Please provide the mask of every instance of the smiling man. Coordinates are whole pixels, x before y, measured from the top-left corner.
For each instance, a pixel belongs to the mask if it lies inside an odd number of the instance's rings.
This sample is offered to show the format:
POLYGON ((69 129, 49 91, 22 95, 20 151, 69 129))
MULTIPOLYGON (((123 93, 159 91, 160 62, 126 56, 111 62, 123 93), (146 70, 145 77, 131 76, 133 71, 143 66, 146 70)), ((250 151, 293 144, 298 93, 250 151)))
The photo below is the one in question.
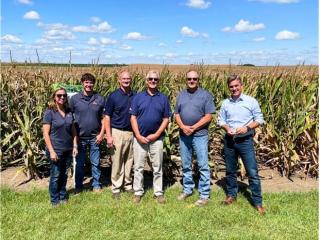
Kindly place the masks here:
POLYGON ((197 162, 200 174, 200 177, 198 189, 200 197, 196 202, 195 205, 200 207, 208 204, 210 195, 210 171, 208 163, 208 128, 215 110, 212 94, 205 90, 199 87, 199 76, 197 72, 193 70, 186 73, 186 81, 187 89, 182 91, 178 96, 175 108, 175 118, 177 123, 180 128, 180 153, 182 161, 183 179, 183 192, 178 196, 178 200, 183 200, 192 195, 195 184, 192 175, 192 154, 194 150, 197 157, 197 162))
POLYGON ((75 178, 76 188, 76 192, 81 192, 83 188, 84 170, 85 161, 87 153, 87 147, 91 148, 89 154, 91 163, 92 175, 92 183, 93 191, 97 193, 101 193, 101 188, 100 177, 101 173, 100 166, 100 144, 103 139, 104 132, 103 121, 103 111, 105 104, 105 98, 93 90, 96 79, 91 73, 86 73, 82 75, 81 80, 83 88, 83 91, 73 96, 70 100, 70 107, 75 117, 75 124, 78 131, 79 139, 79 145, 78 149, 79 153, 76 160, 76 173, 75 178))
POLYGON ((164 132, 169 122, 170 112, 170 107, 168 98, 158 90, 158 85, 160 80, 158 71, 150 70, 147 75, 146 78, 147 89, 144 91, 137 94, 133 99, 130 111, 131 115, 131 124, 135 136, 133 145, 134 153, 134 181, 133 186, 135 194, 133 201, 135 203, 139 203, 144 192, 143 181, 143 177, 145 161, 146 156, 148 155, 152 164, 153 174, 153 180, 154 196, 160 204, 165 203, 163 188, 163 170, 162 166, 163 160, 163 142, 164 132))
POLYGON ((237 75, 233 75, 228 78, 227 82, 231 97, 222 102, 218 123, 226 132, 224 140, 224 152, 226 164, 227 197, 223 202, 224 205, 231 205, 236 199, 238 189, 237 180, 238 156, 240 156, 244 164, 246 170, 249 176, 249 185, 254 206, 260 214, 265 214, 265 210, 262 205, 262 200, 260 179, 259 177, 253 141, 254 129, 263 124, 264 122, 262 113, 258 103, 254 98, 242 93, 243 89, 241 78, 237 75))
POLYGON ((133 98, 135 94, 131 89, 131 74, 127 71, 122 71, 119 75, 118 81, 120 86, 118 89, 110 94, 106 103, 104 115, 104 122, 106 133, 107 146, 112 150, 111 156, 112 160, 112 170, 111 177, 113 198, 117 200, 120 199, 120 194, 122 189, 127 192, 132 192, 132 177, 133 155, 133 151, 132 147, 133 141, 133 134, 130 122, 130 116, 129 109, 133 98))

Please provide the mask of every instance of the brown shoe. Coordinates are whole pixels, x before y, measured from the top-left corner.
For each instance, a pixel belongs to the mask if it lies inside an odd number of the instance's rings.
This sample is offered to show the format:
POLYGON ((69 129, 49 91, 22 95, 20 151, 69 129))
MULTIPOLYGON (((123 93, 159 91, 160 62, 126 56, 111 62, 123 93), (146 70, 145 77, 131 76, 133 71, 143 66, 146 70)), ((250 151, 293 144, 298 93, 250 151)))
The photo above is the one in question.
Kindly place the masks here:
POLYGON ((161 195, 153 197, 156 198, 157 202, 160 204, 165 204, 166 201, 164 195, 161 195))
POLYGON ((116 200, 120 200, 121 197, 120 192, 114 192, 116 193, 112 193, 112 198, 116 200))
POLYGON ((191 196, 193 194, 187 194, 183 192, 183 193, 180 194, 177 198, 177 200, 182 201, 183 201, 187 198, 191 196))
POLYGON ((137 195, 135 195, 133 199, 133 203, 138 204, 141 202, 141 196, 137 195))
POLYGON ((91 191, 93 191, 93 193, 97 194, 101 194, 102 193, 102 189, 100 188, 95 188, 91 191))
POLYGON ((236 198, 230 196, 226 196, 228 197, 222 202, 222 204, 227 206, 233 204, 236 200, 236 198))
POLYGON ((132 189, 127 189, 125 190, 124 191, 124 192, 130 194, 134 194, 134 190, 132 189))
POLYGON ((260 213, 258 214, 265 215, 266 213, 266 212, 262 205, 257 205, 256 207, 255 205, 255 209, 260 213))
POLYGON ((209 199, 200 199, 195 202, 195 206, 200 207, 206 206, 209 202, 209 199))

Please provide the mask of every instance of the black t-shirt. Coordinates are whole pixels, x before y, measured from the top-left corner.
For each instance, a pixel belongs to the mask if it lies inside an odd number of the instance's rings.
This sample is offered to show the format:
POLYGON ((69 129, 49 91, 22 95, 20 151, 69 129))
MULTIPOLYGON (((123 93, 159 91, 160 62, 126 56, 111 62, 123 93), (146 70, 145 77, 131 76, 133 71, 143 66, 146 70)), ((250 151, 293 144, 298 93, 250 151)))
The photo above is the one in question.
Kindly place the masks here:
POLYGON ((43 124, 48 124, 51 126, 50 131, 50 138, 53 148, 57 154, 61 154, 64 152, 72 150, 73 147, 72 132, 73 114, 69 111, 67 111, 64 118, 58 111, 51 109, 47 109, 44 114, 43 120, 43 124))

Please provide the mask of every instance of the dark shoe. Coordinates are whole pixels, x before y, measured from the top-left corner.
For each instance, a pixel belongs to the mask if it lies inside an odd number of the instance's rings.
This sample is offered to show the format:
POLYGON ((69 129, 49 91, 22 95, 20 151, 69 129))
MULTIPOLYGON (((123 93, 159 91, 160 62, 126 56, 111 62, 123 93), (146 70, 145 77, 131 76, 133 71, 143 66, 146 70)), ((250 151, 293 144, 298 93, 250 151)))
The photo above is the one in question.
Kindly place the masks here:
POLYGON ((137 195, 135 195, 133 199, 133 203, 138 204, 141 202, 141 196, 137 195))
POLYGON ((120 192, 115 192, 117 193, 112 193, 112 198, 116 200, 120 200, 121 197, 120 192))
POLYGON ((82 188, 78 188, 80 189, 75 189, 74 193, 75 195, 79 195, 83 190, 82 188))
POLYGON ((160 204, 165 204, 166 202, 164 195, 160 195, 158 196, 154 196, 155 199, 156 197, 157 202, 160 204))
POLYGON ((187 198, 191 196, 192 194, 181 193, 177 198, 177 200, 182 201, 183 201, 187 198))
POLYGON ((255 209, 260 213, 258 214, 265 215, 266 213, 266 212, 262 205, 257 205, 256 207, 255 205, 255 209))
POLYGON ((228 205, 226 206, 233 204, 236 200, 236 198, 230 196, 226 196, 228 197, 221 203, 224 205, 228 205))
POLYGON ((195 202, 195 206, 200 207, 206 206, 209 202, 209 199, 200 199, 195 202))

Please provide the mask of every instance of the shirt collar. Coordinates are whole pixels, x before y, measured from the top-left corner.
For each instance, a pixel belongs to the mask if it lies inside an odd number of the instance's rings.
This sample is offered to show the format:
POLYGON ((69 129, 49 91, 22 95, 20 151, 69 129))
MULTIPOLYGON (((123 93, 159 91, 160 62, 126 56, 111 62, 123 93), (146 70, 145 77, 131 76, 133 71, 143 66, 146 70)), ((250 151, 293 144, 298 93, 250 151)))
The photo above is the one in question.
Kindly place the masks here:
POLYGON ((154 95, 150 95, 146 89, 144 92, 145 95, 149 96, 153 97, 151 96, 156 96, 157 94, 157 97, 160 93, 160 92, 158 89, 157 91, 154 95))
POLYGON ((131 89, 130 92, 128 94, 122 90, 121 86, 118 90, 118 92, 119 90, 121 94, 127 96, 132 96, 133 95, 133 91, 131 89))
POLYGON ((238 96, 240 97, 235 100, 231 97, 229 97, 229 100, 232 102, 236 102, 245 100, 244 99, 244 95, 242 92, 240 96, 238 96))

